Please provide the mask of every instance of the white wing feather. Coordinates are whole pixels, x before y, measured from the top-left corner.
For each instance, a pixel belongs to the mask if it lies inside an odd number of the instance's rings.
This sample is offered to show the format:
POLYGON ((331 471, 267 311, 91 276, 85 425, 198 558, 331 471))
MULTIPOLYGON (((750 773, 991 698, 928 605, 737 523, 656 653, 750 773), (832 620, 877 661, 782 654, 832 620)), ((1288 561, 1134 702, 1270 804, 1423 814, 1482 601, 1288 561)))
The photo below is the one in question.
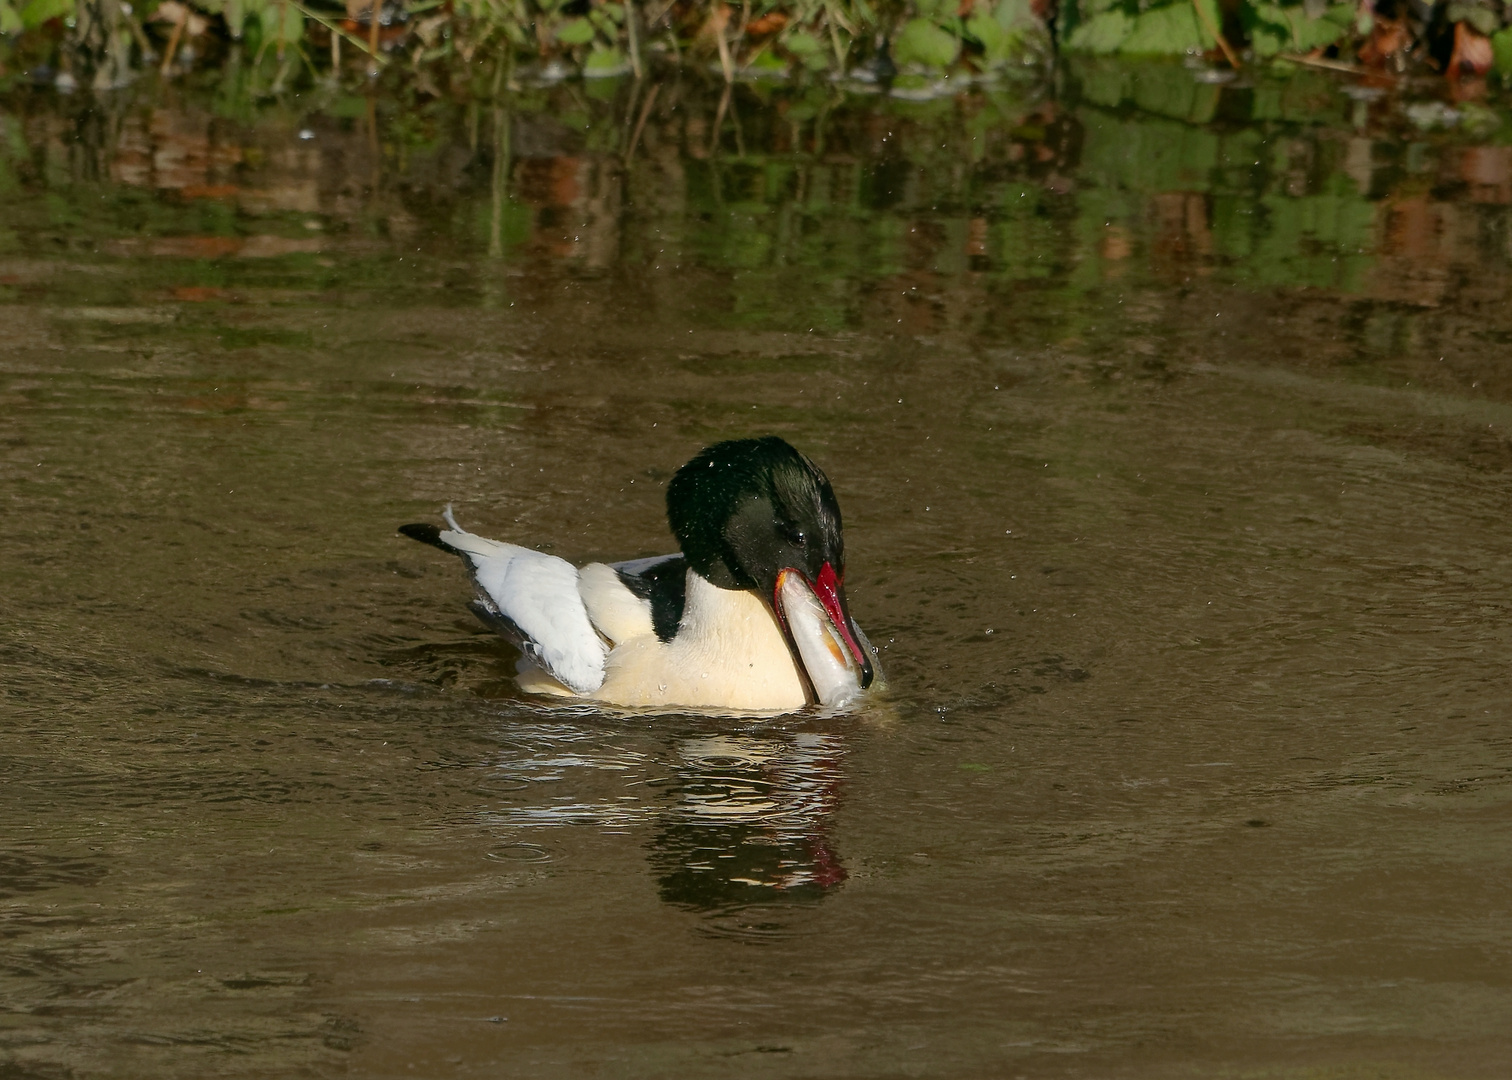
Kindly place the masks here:
POLYGON ((563 559, 512 544, 487 539, 460 528, 448 507, 444 515, 452 530, 439 533, 441 541, 468 556, 477 584, 500 610, 534 644, 533 655, 551 675, 579 694, 591 693, 603 683, 606 648, 591 622, 580 594, 578 569, 563 559))
POLYGON ((579 572, 579 591, 592 624, 616 645, 636 637, 648 636, 654 633, 651 602, 636 596, 621 580, 614 566, 597 562, 583 566, 579 572))

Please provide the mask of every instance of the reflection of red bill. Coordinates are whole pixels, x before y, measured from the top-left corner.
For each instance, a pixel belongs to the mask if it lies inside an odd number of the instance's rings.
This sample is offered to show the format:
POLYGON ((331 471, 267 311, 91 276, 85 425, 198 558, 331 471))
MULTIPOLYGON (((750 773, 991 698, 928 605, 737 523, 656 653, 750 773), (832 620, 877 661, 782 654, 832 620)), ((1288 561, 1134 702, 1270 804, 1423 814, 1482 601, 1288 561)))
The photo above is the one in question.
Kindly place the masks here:
POLYGON ((789 567, 778 574, 773 601, 784 632, 794 647, 820 702, 826 705, 841 705, 873 681, 873 670, 869 656, 857 641, 848 612, 842 583, 829 563, 824 563, 816 583, 811 583, 803 573, 789 567))

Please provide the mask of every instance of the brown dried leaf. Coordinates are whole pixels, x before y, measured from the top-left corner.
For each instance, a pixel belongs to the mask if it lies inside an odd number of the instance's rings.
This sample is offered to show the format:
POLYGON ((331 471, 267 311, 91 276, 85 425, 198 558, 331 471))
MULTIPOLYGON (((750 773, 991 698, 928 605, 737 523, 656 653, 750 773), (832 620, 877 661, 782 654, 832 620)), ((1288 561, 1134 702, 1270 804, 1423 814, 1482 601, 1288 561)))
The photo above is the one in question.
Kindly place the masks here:
POLYGON ((1494 61, 1494 55, 1491 40, 1471 28, 1463 20, 1455 25, 1455 42, 1448 73, 1452 79, 1462 74, 1482 75, 1490 69, 1494 61))
POLYGON ((1358 53, 1358 60, 1363 66, 1378 67, 1384 66, 1390 58, 1406 49, 1411 44, 1411 37, 1404 23, 1397 21, 1390 21, 1377 16, 1375 25, 1368 39, 1358 53))
POLYGON ((751 21, 746 28, 746 35, 752 38, 759 38, 771 35, 779 32, 787 26, 790 18, 784 13, 774 11, 751 21))

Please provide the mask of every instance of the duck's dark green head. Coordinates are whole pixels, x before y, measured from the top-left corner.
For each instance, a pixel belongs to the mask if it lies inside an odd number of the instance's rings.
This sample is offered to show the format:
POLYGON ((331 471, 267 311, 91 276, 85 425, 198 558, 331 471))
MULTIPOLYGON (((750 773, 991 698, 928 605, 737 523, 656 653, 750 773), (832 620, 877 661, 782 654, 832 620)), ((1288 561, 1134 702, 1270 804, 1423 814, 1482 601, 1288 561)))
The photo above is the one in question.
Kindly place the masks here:
POLYGON ((780 437, 770 436, 717 443, 706 448, 678 470, 667 489, 668 520, 690 567, 719 588, 757 591, 783 616, 777 594, 779 577, 786 570, 800 573, 824 607, 862 671, 862 687, 872 681, 871 661, 857 642, 843 587, 845 561, 840 508, 824 471, 780 437))

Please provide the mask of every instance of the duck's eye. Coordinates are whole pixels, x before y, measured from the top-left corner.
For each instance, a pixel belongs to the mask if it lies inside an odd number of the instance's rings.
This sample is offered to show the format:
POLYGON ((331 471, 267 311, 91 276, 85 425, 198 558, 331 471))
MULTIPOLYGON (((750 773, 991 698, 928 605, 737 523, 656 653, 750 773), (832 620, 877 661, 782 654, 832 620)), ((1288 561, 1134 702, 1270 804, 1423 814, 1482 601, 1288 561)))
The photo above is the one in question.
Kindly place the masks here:
POLYGON ((787 525, 782 525, 779 529, 787 539, 796 546, 803 547, 806 542, 806 536, 803 531, 795 526, 787 525))

